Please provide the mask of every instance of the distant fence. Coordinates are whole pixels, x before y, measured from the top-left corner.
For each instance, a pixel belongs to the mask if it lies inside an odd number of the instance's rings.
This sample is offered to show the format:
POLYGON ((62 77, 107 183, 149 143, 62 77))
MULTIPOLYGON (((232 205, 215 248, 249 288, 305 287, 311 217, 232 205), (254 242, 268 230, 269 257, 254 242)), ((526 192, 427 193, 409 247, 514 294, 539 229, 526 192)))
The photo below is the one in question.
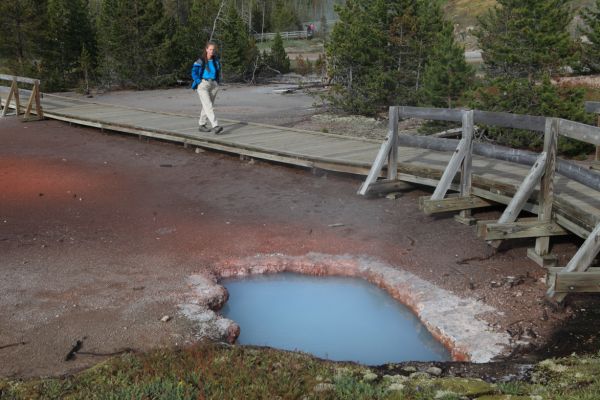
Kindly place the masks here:
MULTIPOLYGON (((283 40, 296 40, 307 39, 313 35, 309 35, 307 31, 292 31, 288 32, 279 32, 283 40)), ((254 34, 254 38, 258 41, 269 41, 274 39, 277 33, 258 33, 254 34)))

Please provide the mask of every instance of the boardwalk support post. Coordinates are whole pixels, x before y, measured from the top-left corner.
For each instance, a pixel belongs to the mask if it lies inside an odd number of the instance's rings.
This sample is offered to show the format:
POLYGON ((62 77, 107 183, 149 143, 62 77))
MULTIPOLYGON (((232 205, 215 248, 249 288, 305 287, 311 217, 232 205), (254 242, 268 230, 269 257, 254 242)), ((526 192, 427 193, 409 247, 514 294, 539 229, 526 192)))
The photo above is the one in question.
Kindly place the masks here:
MULTIPOLYGON (((566 296, 568 292, 559 292, 561 277, 565 276, 569 276, 570 273, 583 272, 589 269, 590 266, 600 251, 600 224, 598 224, 585 241, 567 265, 562 270, 556 274, 554 281, 546 293, 548 297, 558 302, 562 302, 566 296)), ((587 280, 585 275, 581 275, 579 280, 583 282, 587 280)), ((573 284, 567 288, 570 290, 575 291, 575 286, 573 284)))
POLYGON ((398 122, 399 116, 398 111, 398 107, 393 106, 389 108, 389 121, 387 137, 382 144, 374 162, 366 179, 359 189, 358 194, 363 196, 367 194, 370 188, 378 179, 386 162, 388 166, 387 171, 387 177, 391 180, 395 180, 397 177, 398 155, 398 122))
POLYGON ((13 76, 11 86, 7 99, 5 106, 2 113, 2 117, 6 116, 7 113, 9 108, 10 104, 14 97, 16 108, 16 115, 18 116, 20 112, 20 104, 19 93, 17 83, 17 78, 13 76))
POLYGON ((420 209, 427 214, 454 211, 461 211, 455 218, 460 222, 469 225, 474 224, 475 219, 471 217, 471 209, 476 208, 487 207, 494 204, 488 201, 472 195, 472 162, 473 142, 474 120, 474 111, 470 110, 465 110, 461 112, 462 127, 462 137, 447 166, 444 171, 442 176, 431 197, 424 197, 420 199, 420 209), (459 169, 461 171, 460 190, 459 196, 445 197, 459 169))
POLYGON ((41 95, 40 88, 40 80, 35 79, 13 76, 0 74, 0 80, 11 81, 11 86, 1 114, 2 117, 6 116, 11 103, 14 99, 16 114, 18 117, 21 113, 21 108, 20 95, 18 86, 18 82, 34 85, 25 111, 24 120, 38 120, 44 118, 40 99, 41 95), (31 118, 30 115, 35 102, 37 118, 31 118))
MULTIPOLYGON (((556 166, 557 147, 559 131, 559 119, 555 118, 547 118, 544 140, 544 152, 548 155, 540 185, 540 190, 538 198, 539 211, 538 212, 538 220, 540 224, 547 224, 552 222, 552 210, 554 198, 554 178, 556 166)), ((537 238, 535 248, 528 249, 528 257, 543 267, 551 267, 556 265, 557 258, 549 254, 550 244, 550 236, 542 236, 537 238)))

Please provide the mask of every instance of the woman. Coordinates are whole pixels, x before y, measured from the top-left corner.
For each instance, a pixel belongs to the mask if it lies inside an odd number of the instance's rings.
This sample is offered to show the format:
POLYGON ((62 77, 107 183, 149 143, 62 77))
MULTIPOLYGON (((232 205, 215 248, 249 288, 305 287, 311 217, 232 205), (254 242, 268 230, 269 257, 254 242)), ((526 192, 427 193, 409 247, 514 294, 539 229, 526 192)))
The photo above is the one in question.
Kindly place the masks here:
POLYGON ((208 132, 212 131, 215 134, 219 134, 224 130, 218 123, 213 110, 214 103, 218 90, 218 86, 220 79, 221 66, 218 58, 216 54, 217 50, 217 45, 212 42, 208 42, 201 57, 194 64, 192 70, 192 77, 193 81, 192 88, 196 90, 200 99, 202 107, 201 113, 199 119, 199 131, 204 132, 208 132), (211 123, 212 129, 207 126, 207 120, 211 123))

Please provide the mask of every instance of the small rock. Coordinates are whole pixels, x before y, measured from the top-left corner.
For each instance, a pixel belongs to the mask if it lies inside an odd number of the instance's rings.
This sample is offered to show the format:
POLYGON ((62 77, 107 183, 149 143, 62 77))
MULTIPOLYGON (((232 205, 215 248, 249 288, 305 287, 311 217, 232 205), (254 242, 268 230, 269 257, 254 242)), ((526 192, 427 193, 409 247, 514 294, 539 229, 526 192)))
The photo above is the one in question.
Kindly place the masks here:
POLYGON ((319 393, 334 391, 335 389, 335 385, 330 383, 318 383, 314 388, 314 392, 319 393))
POLYGON ((385 390, 390 391, 403 391, 405 387, 406 386, 400 383, 393 383, 385 390))
POLYGON ((415 372, 409 375, 410 379, 427 379, 432 378, 430 377, 432 376, 425 372, 415 372))
POLYGON ((437 367, 431 367, 426 370, 426 371, 429 375, 436 376, 440 376, 442 373, 442 369, 441 369, 437 367))
POLYGON ((371 382, 375 381, 378 377, 379 376, 371 371, 365 371, 363 375, 363 380, 366 382, 371 382))
POLYGON ((407 373, 412 373, 417 371, 416 367, 412 366, 406 366, 402 368, 402 372, 403 371, 407 373))
POLYGON ((195 153, 198 154, 205 152, 205 150, 201 149, 198 147, 195 149, 195 153))
POLYGON ((384 375, 383 378, 384 381, 388 383, 403 383, 407 381, 409 379, 405 376, 401 375, 384 375))
POLYGON ((438 390, 435 395, 434 398, 435 399, 439 399, 454 398, 458 397, 456 393, 451 391, 443 390, 438 390))
POLYGON ((163 316, 160 320, 162 322, 167 322, 171 320, 171 317, 167 315, 163 316))

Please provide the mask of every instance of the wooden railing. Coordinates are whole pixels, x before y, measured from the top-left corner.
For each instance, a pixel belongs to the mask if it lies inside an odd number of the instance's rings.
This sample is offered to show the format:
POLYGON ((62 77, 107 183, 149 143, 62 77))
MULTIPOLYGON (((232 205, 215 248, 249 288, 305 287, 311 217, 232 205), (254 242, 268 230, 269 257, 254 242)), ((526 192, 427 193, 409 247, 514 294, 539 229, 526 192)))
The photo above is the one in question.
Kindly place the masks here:
MULTIPOLYGON (((309 36, 307 31, 299 31, 279 32, 283 40, 289 40, 308 39, 309 36)), ((262 41, 273 40, 277 33, 258 33, 254 34, 254 38, 258 41, 262 41)))
MULTIPOLYGON (((21 112, 21 106, 18 83, 27 84, 33 86, 24 114, 24 118, 28 119, 32 119, 30 115, 34 104, 36 108, 35 112, 37 116, 35 119, 43 119, 43 111, 40 99, 41 95, 40 88, 40 80, 30 78, 8 75, 0 74, 0 81, 7 81, 11 82, 11 85, 9 93, 3 107, 1 116, 5 117, 12 102, 14 102, 14 106, 16 111, 16 115, 19 116, 21 112)), ((2 100, 0 97, 0 107, 2 107, 2 100)))
MULTIPOLYGON (((375 188, 388 187, 393 188, 398 180, 398 146, 414 147, 454 152, 438 183, 432 196, 420 198, 420 207, 427 214, 454 211, 460 212, 456 219, 462 223, 471 224, 476 222, 471 215, 471 209, 490 206, 495 203, 480 192, 476 196, 472 183, 472 155, 477 155, 532 166, 497 221, 478 221, 478 234, 496 248, 505 239, 529 237, 536 238, 535 248, 528 249, 528 256, 542 266, 549 268, 549 287, 547 295, 561 302, 568 292, 576 291, 576 285, 565 286, 564 282, 595 280, 592 285, 586 284, 586 291, 600 291, 600 274, 596 271, 584 274, 600 251, 600 223, 594 227, 577 253, 564 268, 556 269, 557 258, 549 254, 550 236, 567 234, 565 227, 558 224, 556 216, 553 212, 555 172, 600 192, 600 175, 557 157, 557 146, 559 135, 600 146, 600 128, 564 119, 469 110, 441 109, 406 107, 390 107, 388 134, 359 193, 365 195, 375 188), (474 124, 544 132, 544 147, 540 154, 514 149, 473 142, 474 124), (436 138, 402 135, 398 135, 398 122, 400 118, 413 118, 462 122, 462 137, 459 141, 436 138), (518 219, 520 212, 526 209, 526 205, 538 184, 540 185, 535 211, 538 215, 536 219, 518 219), (457 196, 446 196, 459 170, 460 178, 457 196), (387 167, 386 179, 378 180, 386 163, 387 167)), ((577 234, 582 235, 579 229, 577 234)))

